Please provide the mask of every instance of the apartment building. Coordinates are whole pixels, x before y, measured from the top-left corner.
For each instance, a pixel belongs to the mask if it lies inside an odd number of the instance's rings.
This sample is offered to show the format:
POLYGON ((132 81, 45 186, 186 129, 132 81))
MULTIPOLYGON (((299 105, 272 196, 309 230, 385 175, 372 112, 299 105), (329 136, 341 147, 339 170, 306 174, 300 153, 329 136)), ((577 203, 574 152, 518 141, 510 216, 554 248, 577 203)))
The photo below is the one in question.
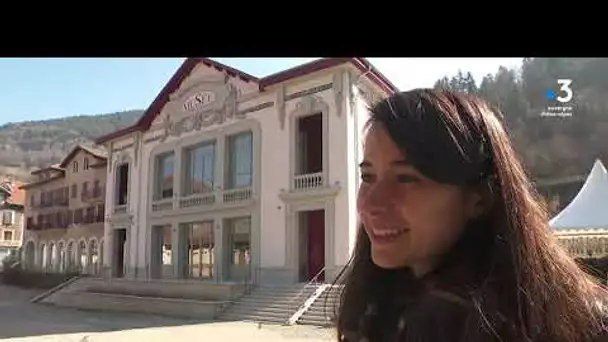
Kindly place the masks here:
POLYGON ((82 145, 78 145, 58 164, 31 172, 37 178, 32 182, 23 186, 26 198, 25 209, 26 225, 23 253, 23 262, 26 267, 55 272, 71 272, 75 271, 91 274, 100 273, 100 262, 103 251, 103 236, 105 213, 105 192, 107 157, 104 148, 82 145))
POLYGON ((24 218, 23 220, 24 208, 24 191, 20 189, 21 184, 16 182, 8 181, 4 181, 0 183, 0 261, 12 253, 16 253, 22 245, 24 218))
POLYGON ((356 238, 355 200, 358 183, 358 165, 361 153, 360 138, 368 114, 367 105, 396 91, 395 87, 363 58, 326 58, 262 78, 253 76, 206 58, 188 58, 176 72, 136 124, 98 139, 97 143, 105 145, 109 153, 107 211, 104 239, 109 244, 103 262, 106 276, 136 279, 180 279, 216 282, 252 282, 264 284, 289 284, 308 281, 313 278, 331 280, 348 260, 356 238))

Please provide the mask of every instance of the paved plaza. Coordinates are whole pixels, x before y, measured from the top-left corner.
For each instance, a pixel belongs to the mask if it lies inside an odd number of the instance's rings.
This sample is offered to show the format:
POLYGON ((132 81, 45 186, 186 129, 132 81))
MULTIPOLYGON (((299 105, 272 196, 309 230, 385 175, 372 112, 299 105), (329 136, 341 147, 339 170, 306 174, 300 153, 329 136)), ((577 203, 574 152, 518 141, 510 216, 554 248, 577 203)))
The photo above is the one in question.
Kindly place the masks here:
POLYGON ((127 341, 131 342, 140 341, 144 342, 167 341, 239 341, 264 342, 284 341, 299 342, 330 341, 335 340, 331 330, 307 326, 290 326, 260 325, 247 322, 204 322, 147 315, 84 311, 30 303, 29 299, 40 293, 39 291, 26 290, 0 285, 0 341, 49 341, 110 342, 127 341))

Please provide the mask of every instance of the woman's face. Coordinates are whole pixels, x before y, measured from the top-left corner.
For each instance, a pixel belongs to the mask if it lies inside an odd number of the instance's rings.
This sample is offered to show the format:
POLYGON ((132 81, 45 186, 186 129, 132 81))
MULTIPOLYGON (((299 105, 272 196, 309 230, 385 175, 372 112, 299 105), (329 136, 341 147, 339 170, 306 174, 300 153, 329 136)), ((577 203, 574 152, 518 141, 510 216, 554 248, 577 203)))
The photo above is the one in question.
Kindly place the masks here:
POLYGON ((371 243, 371 256, 374 263, 383 268, 411 267, 416 275, 420 276, 432 269, 438 258, 450 248, 461 234, 466 223, 475 214, 480 197, 474 193, 455 186, 438 183, 424 176, 407 162, 407 154, 402 153, 393 142, 381 124, 374 123, 365 134, 363 152, 364 156, 361 165, 361 182, 357 203, 359 218, 364 226, 371 243))

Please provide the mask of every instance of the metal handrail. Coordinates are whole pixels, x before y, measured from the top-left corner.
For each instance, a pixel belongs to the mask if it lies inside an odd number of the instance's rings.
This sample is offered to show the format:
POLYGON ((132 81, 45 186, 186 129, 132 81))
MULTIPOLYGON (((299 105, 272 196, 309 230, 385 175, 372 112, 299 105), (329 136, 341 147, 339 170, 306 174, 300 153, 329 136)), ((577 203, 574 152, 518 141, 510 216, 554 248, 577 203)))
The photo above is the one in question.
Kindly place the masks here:
POLYGON ((245 288, 244 294, 250 294, 257 282, 257 275, 258 267, 252 266, 253 267, 249 267, 247 274, 247 275, 244 282, 245 288))
POLYGON ((292 298, 288 304, 290 309, 294 312, 298 310, 304 304, 305 300, 302 301, 296 305, 293 305, 293 301, 294 302, 307 290, 309 286, 314 284, 318 284, 318 282, 317 281, 321 274, 326 270, 326 266, 324 266, 311 280, 307 282, 297 295, 292 298))

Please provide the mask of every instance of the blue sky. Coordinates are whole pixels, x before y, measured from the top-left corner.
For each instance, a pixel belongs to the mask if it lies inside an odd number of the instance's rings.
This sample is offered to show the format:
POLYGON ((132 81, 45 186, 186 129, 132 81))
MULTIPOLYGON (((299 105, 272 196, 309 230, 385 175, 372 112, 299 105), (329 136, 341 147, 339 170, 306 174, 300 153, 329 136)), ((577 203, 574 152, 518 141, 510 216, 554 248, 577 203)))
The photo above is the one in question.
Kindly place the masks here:
MULTIPOLYGON (((97 58, 79 59, 49 58, 0 58, 0 125, 11 122, 48 119, 76 115, 88 115, 114 112, 133 109, 145 109, 184 60, 183 58, 97 58)), ((430 87, 439 78, 455 74, 458 70, 471 71, 478 81, 486 74, 495 73, 499 66, 516 67, 520 65, 522 58, 368 58, 372 63, 398 87, 403 90, 419 87, 430 87)), ((262 77, 315 59, 313 58, 213 58, 218 61, 256 76, 262 77)))

